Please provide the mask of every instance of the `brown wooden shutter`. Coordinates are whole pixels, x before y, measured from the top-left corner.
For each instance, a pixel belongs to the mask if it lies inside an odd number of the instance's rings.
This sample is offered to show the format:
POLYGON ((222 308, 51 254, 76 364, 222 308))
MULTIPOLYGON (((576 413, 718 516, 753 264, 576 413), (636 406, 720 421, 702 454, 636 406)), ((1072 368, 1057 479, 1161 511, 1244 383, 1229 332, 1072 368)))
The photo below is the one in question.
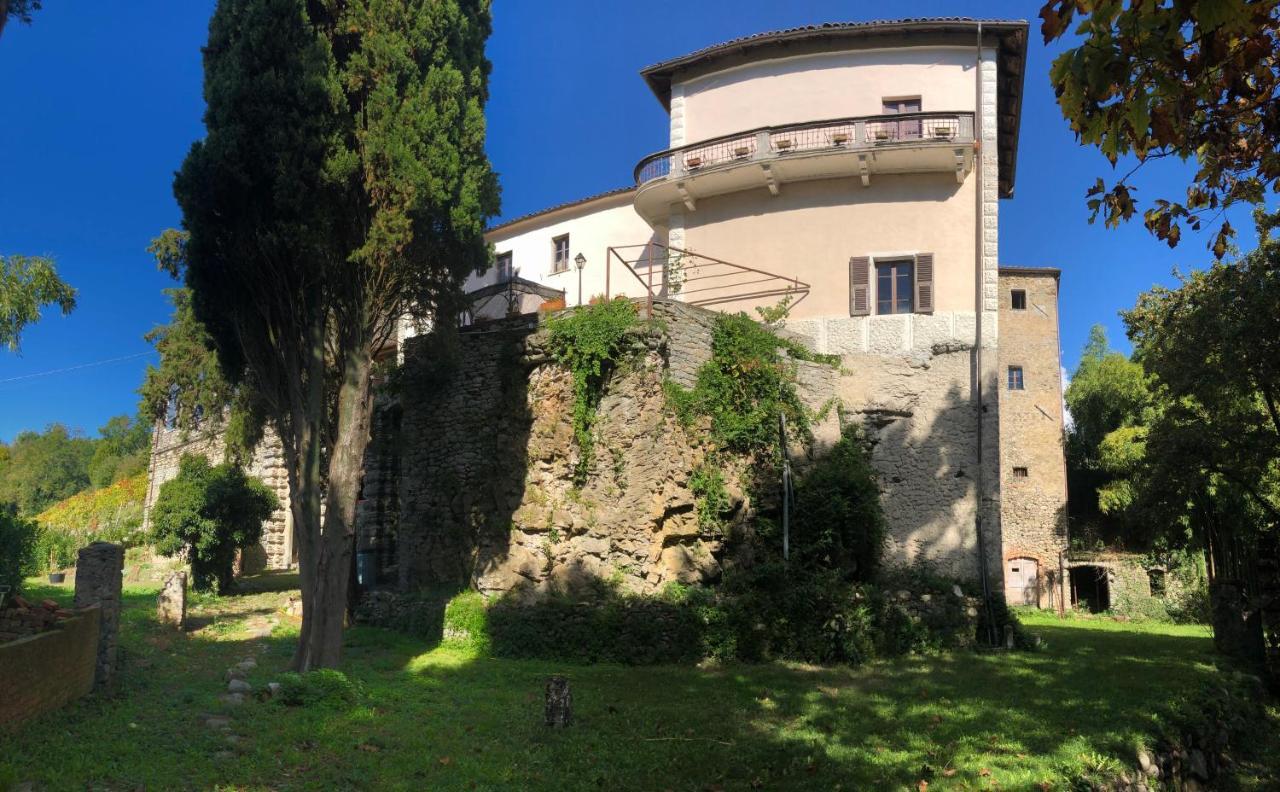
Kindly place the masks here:
POLYGON ((932 313, 934 309, 934 258, 932 253, 921 253, 916 256, 915 275, 915 311, 919 313, 932 313))
POLYGON ((870 257, 851 257, 849 262, 850 284, 850 316, 864 316, 870 313, 869 291, 870 265, 870 257))

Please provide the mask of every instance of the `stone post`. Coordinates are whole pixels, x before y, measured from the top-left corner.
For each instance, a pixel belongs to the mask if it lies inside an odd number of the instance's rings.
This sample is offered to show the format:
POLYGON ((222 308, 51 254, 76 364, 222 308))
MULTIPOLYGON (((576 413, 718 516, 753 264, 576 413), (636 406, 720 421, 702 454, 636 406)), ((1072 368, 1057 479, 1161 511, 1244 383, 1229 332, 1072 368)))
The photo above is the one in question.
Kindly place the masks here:
POLYGON ((572 698, 568 680, 563 676, 553 676, 547 679, 545 698, 545 721, 547 726, 554 728, 563 728, 569 726, 571 722, 572 698))
POLYGON ((185 626, 187 575, 185 571, 178 571, 171 574, 166 580, 157 600, 157 618, 160 623, 170 625, 180 630, 185 626))
POLYGON ((77 609, 96 605, 100 606, 100 632, 95 679, 95 689, 101 690, 110 684, 116 666, 117 646, 120 617, 124 548, 119 545, 103 542, 95 542, 79 551, 76 572, 74 604, 77 609))

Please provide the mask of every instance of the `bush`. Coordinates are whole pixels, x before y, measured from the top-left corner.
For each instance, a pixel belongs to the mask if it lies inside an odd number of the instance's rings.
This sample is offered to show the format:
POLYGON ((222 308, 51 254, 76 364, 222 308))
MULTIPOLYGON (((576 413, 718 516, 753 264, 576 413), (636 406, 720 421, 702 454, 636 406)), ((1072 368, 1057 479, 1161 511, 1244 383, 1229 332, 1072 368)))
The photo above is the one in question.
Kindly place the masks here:
POLYGON ((25 577, 37 573, 35 553, 38 531, 37 524, 33 521, 23 519, 18 516, 15 504, 0 504, 0 587, 8 587, 10 594, 20 591, 25 577))
POLYGON ((233 568, 236 549, 250 547, 260 539, 263 524, 279 506, 275 494, 258 480, 247 476, 240 468, 230 464, 212 465, 203 456, 183 455, 178 476, 162 486, 152 512, 153 540, 159 552, 170 556, 185 552, 191 564, 194 590, 227 593, 233 585, 233 568))
POLYGON ((778 453, 778 415, 785 414, 788 425, 798 436, 808 436, 809 416, 795 389, 794 363, 786 359, 778 350, 786 344, 766 328, 741 313, 735 315, 721 314, 716 317, 712 333, 712 358, 699 368, 694 389, 688 391, 669 381, 666 388, 667 399, 681 420, 689 424, 697 415, 710 418, 711 436, 717 447, 739 453, 775 457, 778 453))
POLYGON ((511 599, 499 601, 488 608, 488 630, 493 654, 500 657, 549 659, 586 663, 608 662, 635 665, 696 662, 702 655, 702 625, 694 611, 680 603, 670 603, 659 598, 612 595, 593 601, 576 600, 566 595, 552 594, 539 601, 524 604, 511 599))
POLYGON ((481 593, 468 590, 452 598, 445 605, 443 619, 443 638, 445 642, 470 648, 482 654, 488 653, 491 647, 488 620, 487 602, 481 593))
POLYGON ((855 426, 845 427, 840 439, 826 456, 817 461, 800 480, 796 489, 796 506, 792 522, 791 545, 798 561, 808 566, 836 568, 852 579, 867 581, 871 579, 879 565, 885 540, 885 526, 876 474, 871 464, 867 444, 855 426))
POLYGON ((355 702, 359 694, 359 686, 341 672, 333 669, 318 669, 304 674, 286 673, 279 678, 280 688, 278 699, 285 706, 300 706, 350 704, 355 702))

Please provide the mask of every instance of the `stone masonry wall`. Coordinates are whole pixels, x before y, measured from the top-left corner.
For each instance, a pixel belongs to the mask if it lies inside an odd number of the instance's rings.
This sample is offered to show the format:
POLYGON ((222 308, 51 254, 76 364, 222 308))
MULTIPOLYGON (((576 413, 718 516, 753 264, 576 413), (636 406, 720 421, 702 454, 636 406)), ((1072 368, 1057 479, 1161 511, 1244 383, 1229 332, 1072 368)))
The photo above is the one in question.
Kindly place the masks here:
MULTIPOLYGON (((406 591, 435 585, 474 586, 486 594, 573 586, 594 579, 613 579, 629 590, 653 593, 670 581, 707 582, 717 579, 727 550, 725 537, 700 530, 688 479, 707 454, 702 431, 686 431, 665 406, 663 378, 691 386, 696 371, 709 356, 713 312, 660 301, 654 308, 663 326, 635 334, 629 359, 612 376, 596 415, 593 473, 580 489, 571 485, 578 453, 572 429, 572 376, 547 357, 545 333, 526 320, 509 320, 462 333, 453 360, 461 362, 442 378, 432 339, 415 339, 406 350, 401 430, 402 463, 398 545, 400 585, 406 591)), ((799 363, 802 394, 815 407, 833 397, 834 371, 830 367, 799 363)), ((736 516, 750 509, 731 461, 726 480, 736 516)), ((817 432, 831 438, 836 430, 834 415, 817 432)))
MULTIPOLYGON (((289 569, 293 562, 293 546, 291 534, 292 519, 289 509, 288 479, 283 460, 283 450, 276 433, 268 429, 263 439, 254 450, 247 472, 263 481, 278 497, 280 506, 263 526, 262 538, 258 546, 247 550, 242 561, 242 571, 252 572, 264 569, 289 569)), ((144 511, 144 530, 149 530, 151 510, 163 484, 177 476, 181 457, 186 454, 202 455, 216 465, 224 460, 225 438, 220 424, 214 424, 187 433, 158 421, 153 432, 152 449, 144 511)))
POLYGON ((1058 280, 1055 270, 1039 272, 1012 269, 1001 272, 1000 285, 1002 339, 999 352, 1001 382, 999 391, 1001 442, 1000 446, 1002 510, 1002 556, 1006 565, 1018 559, 1033 559, 1038 563, 1039 606, 1049 607, 1065 601, 1066 585, 1059 558, 1067 546, 1067 497, 1064 446, 1064 422, 1058 328, 1058 280), (1022 367, 1024 390, 1008 388, 1009 366, 1022 367), (1026 293, 1026 309, 1012 309, 1012 290, 1020 290, 1026 293))
MULTIPOLYGON (((787 322, 787 330, 797 335, 818 352, 843 356, 837 388, 845 420, 862 425, 873 443, 872 462, 880 474, 889 538, 885 560, 897 566, 925 560, 943 573, 971 580, 979 575, 976 523, 978 482, 977 448, 978 414, 973 392, 976 330, 975 313, 942 313, 811 319, 787 322)), ((992 457, 998 438, 986 427, 992 457)), ((998 513, 991 511, 988 524, 998 526, 998 513)), ((987 457, 989 480, 997 470, 987 457)))

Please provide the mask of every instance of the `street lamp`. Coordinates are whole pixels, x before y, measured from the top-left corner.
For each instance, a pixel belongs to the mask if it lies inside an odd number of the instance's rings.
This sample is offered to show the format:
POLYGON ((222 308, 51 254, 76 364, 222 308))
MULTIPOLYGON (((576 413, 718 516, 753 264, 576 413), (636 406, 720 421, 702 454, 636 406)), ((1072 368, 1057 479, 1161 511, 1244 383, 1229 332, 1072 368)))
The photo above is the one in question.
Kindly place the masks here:
POLYGON ((587 259, 580 251, 575 257, 574 260, 578 273, 578 289, 577 302, 578 306, 581 306, 582 300, 582 271, 585 266, 587 259))

